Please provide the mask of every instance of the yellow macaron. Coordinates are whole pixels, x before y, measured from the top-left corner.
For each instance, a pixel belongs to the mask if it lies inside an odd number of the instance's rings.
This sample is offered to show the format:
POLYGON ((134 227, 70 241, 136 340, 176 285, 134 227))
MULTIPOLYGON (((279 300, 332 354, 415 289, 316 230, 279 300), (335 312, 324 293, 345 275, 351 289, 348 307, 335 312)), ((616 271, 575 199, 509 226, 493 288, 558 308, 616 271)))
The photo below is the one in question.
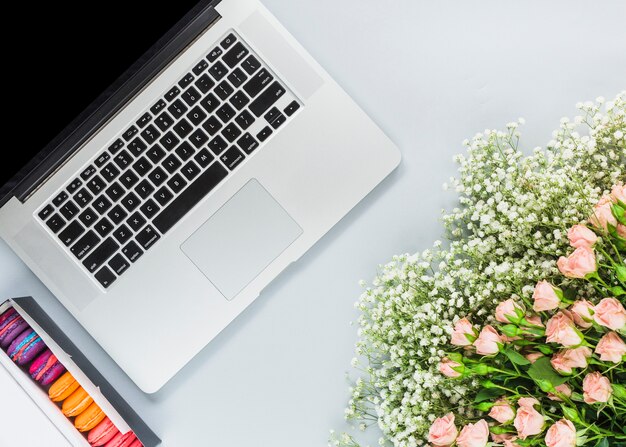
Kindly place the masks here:
POLYGON ((62 411, 65 416, 69 417, 73 417, 77 416, 87 409, 93 402, 93 399, 89 395, 82 387, 78 387, 68 398, 64 400, 62 407, 62 411))
POLYGON ((77 416, 74 422, 75 427, 81 432, 89 431, 98 425, 106 416, 97 404, 94 401, 91 405, 77 416))
POLYGON ((66 372, 53 383, 49 390, 49 396, 51 400, 55 402, 59 402, 63 401, 69 397, 80 385, 78 383, 70 373, 66 372))

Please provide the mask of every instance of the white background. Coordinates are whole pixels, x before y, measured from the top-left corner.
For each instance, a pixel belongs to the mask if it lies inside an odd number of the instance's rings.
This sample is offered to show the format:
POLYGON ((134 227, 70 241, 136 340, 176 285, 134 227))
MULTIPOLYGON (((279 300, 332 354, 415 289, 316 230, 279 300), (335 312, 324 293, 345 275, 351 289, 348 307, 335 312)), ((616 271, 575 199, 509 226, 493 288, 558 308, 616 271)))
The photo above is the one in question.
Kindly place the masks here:
MULTIPOLYGON (((4 244, 0 244, 0 296, 34 295, 170 447, 324 447, 330 429, 344 430, 343 409, 348 397, 346 378, 357 330, 348 324, 358 316, 352 306, 360 292, 357 280, 373 278, 377 264, 386 262, 393 254, 426 248, 441 235, 440 209, 453 203, 454 196, 439 187, 456 171, 451 157, 462 149, 460 142, 485 128, 503 127, 507 122, 525 116, 522 144, 528 149, 547 143, 561 116, 575 114, 574 103, 601 95, 610 98, 626 86, 626 4, 622 1, 483 1, 263 0, 266 5, 372 117, 400 147, 404 157, 401 166, 303 258, 290 268, 245 312, 160 392, 151 396, 142 394, 95 344, 4 244)), ((363 437, 375 446, 378 435, 374 430, 363 437)))

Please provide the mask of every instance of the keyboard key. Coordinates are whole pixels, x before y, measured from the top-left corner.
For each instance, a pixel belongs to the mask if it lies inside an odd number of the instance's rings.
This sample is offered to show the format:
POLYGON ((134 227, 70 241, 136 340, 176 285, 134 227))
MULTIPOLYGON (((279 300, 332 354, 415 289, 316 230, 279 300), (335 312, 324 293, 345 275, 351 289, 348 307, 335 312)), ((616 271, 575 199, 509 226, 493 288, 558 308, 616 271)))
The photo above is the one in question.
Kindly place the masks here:
POLYGON ((182 174, 184 175, 186 179, 190 181, 192 180, 199 174, 200 170, 196 164, 192 161, 189 161, 181 170, 182 174))
POLYGON ((168 108, 169 113, 176 119, 180 118, 188 109, 188 108, 185 104, 181 99, 176 99, 168 108))
POLYGON ((80 176, 83 180, 87 180, 88 179, 97 172, 97 169, 95 168, 96 167, 91 165, 84 169, 84 170, 80 175, 80 176))
POLYGON ((101 237, 105 237, 107 235, 113 230, 114 226, 106 217, 104 217, 98 221, 94 226, 94 228, 98 233, 101 237))
POLYGON ((79 212, 79 209, 71 200, 67 202, 60 208, 60 213, 62 214, 65 219, 70 220, 77 216, 79 212))
POLYGON ((227 78, 232 85, 236 88, 240 87, 248 78, 248 76, 239 68, 235 68, 228 76, 227 78))
POLYGON ((126 209, 126 210, 130 212, 134 210, 139 205, 140 201, 140 200, 133 192, 129 192, 122 200, 121 203, 126 209))
POLYGON ((222 52, 221 48, 217 47, 216 47, 208 54, 207 58, 211 63, 215 61, 222 53, 222 52))
POLYGON ((253 124, 255 120, 252 114, 246 110, 244 110, 235 118, 235 122, 244 130, 246 130, 249 126, 253 124))
POLYGON ((221 133, 228 141, 232 143, 236 139, 242 134, 242 131, 233 123, 229 123, 224 129, 221 133))
POLYGON ((74 195, 74 199, 77 204, 82 208, 83 208, 88 204, 90 203, 93 197, 86 189, 87 188, 82 188, 79 192, 74 195))
POLYGON ((127 170, 124 174, 123 173, 119 180, 126 189, 130 189, 137 183, 139 179, 137 175, 131 170, 127 170))
POLYGON ((226 66, 219 61, 217 61, 209 70, 209 72, 213 78, 217 81, 219 81, 227 74, 228 70, 226 66))
POLYGON ((208 146, 215 155, 218 155, 227 148, 228 144, 222 137, 218 135, 212 140, 211 141, 208 146))
POLYGON ((207 167, 214 159, 214 156, 207 150, 209 149, 204 148, 199 152, 195 155, 194 160, 203 168, 207 167))
POLYGON ((114 157, 114 161, 118 166, 121 170, 123 170, 127 168, 131 163, 133 159, 133 157, 125 150, 124 150, 114 157))
POLYGON ((130 263, 124 258, 122 254, 117 254, 112 257, 108 264, 108 265, 119 277, 123 273, 130 267, 130 263))
POLYGON ((207 115, 200 106, 196 106, 187 114, 187 118, 190 120, 193 125, 197 126, 202 122, 203 122, 207 115))
POLYGON ((206 74, 201 75, 195 83, 195 86, 203 93, 207 93, 215 84, 215 83, 208 74, 204 73, 206 74))
POLYGON ((103 264, 118 250, 119 246, 112 237, 110 237, 105 240, 83 261, 83 265, 92 273, 95 271, 103 264))
POLYGON ((300 107, 300 105, 297 101, 293 100, 286 108, 285 106, 284 112, 288 117, 292 116, 300 107))
POLYGON ((232 119, 235 115, 236 113, 235 111, 229 104, 225 103, 218 109, 216 113, 223 122, 226 123, 232 119))
POLYGON ((166 179, 167 178, 167 174, 160 167, 156 167, 148 176, 148 177, 157 187, 161 185, 166 179))
MULTIPOLYGON (((164 186, 161 188, 155 193, 154 198, 158 201, 161 206, 163 206, 169 202, 173 197, 173 194, 164 186)), ((171 181, 178 182, 178 180, 173 178, 168 181, 168 185, 169 185, 171 181)), ((181 181, 182 177, 178 174, 174 177, 180 177, 181 181)))
POLYGON ((114 155, 115 154, 124 146, 124 142, 120 139, 118 139, 110 145, 108 149, 109 152, 114 155))
POLYGON ((242 137, 237 140, 237 145, 247 154, 251 153, 260 145, 249 133, 245 133, 242 137))
POLYGON ((167 112, 163 112, 156 118, 155 123, 160 130, 162 131, 166 131, 174 122, 172 118, 167 112))
POLYGON ((238 91, 229 99, 230 103, 238 110, 242 110, 250 101, 250 100, 243 91, 238 91))
POLYGON ((81 222, 85 227, 89 227, 90 226, 98 219, 98 215, 90 208, 88 208, 82 212, 78 217, 81 222))
POLYGON ((105 266, 104 266, 94 275, 96 279, 105 289, 109 287, 116 279, 115 275, 105 266))
POLYGON ((236 40, 236 38, 233 33, 230 33, 220 44, 225 50, 229 48, 236 40))
POLYGON ((234 91, 234 88, 228 83, 229 82, 225 80, 221 82, 220 82, 214 90, 214 91, 220 99, 224 100, 228 98, 234 91))
POLYGON ((266 69, 262 69, 259 73, 250 79, 243 87, 244 91, 251 97, 253 98, 257 95, 266 87, 270 84, 273 79, 273 77, 266 69))
POLYGON ((109 160, 111 156, 108 152, 102 152, 97 158, 94 163, 96 167, 100 168, 109 160))
POLYGON ((146 143, 140 138, 138 137, 131 142, 126 146, 128 147, 129 151, 136 156, 139 156, 147 147, 146 143))
POLYGON ((128 214, 120 205, 116 205, 107 215, 109 219, 113 222, 113 224, 117 225, 125 219, 128 215, 128 214))
POLYGON ((193 69, 193 73, 197 76, 201 74, 207 67, 208 69, 208 64, 205 60, 201 60, 193 69))
POLYGON ((165 99, 169 102, 173 101, 180 93, 181 91, 177 86, 173 86, 165 95, 165 99))
POLYGON ((135 239, 141 246, 144 250, 148 250, 160 237, 153 227, 149 225, 136 235, 135 239))
POLYGON ((166 102, 162 99, 161 99, 151 107, 150 110, 153 115, 158 115, 166 106, 166 102))
POLYGON ((248 49, 240 42, 237 42, 221 59, 231 68, 233 68, 241 62, 245 56, 247 56, 249 53, 248 49))
POLYGON ((202 129, 198 129, 192 133, 189 138, 189 139, 193 145, 197 148, 199 148, 203 146, 209 139, 209 138, 206 133, 201 130, 202 129))
POLYGON ((179 86, 183 89, 187 87, 194 79, 194 75, 191 73, 187 73, 178 83, 179 86))
POLYGON ((186 141, 182 143, 181 143, 175 151, 182 161, 185 161, 191 157, 195 151, 191 145, 186 141))
POLYGON ((95 232, 90 230, 70 248, 70 251, 80 260, 100 242, 100 238, 96 234, 95 232))
POLYGON ((64 245, 69 246, 81 236, 85 231, 84 227, 77 221, 73 221, 59 234, 59 238, 63 243, 64 245))
POLYGON ((211 116, 202 124, 202 128, 206 130, 211 136, 215 135, 221 128, 222 124, 215 116, 211 116))
POLYGON ((261 65, 259 61, 252 55, 250 55, 241 65, 244 70, 250 75, 251 75, 258 70, 261 65))
POLYGON ((123 139, 127 142, 131 140, 138 132, 138 128, 137 127, 133 125, 122 134, 123 139))
POLYGON ((126 225, 123 224, 113 232, 113 237, 121 244, 123 244, 127 242, 131 238, 133 233, 132 232, 126 225))
POLYGON ((133 165, 133 170, 141 177, 145 176, 152 168, 152 164, 148 161, 146 157, 143 156, 137 160, 133 165))
POLYGON ((201 98, 201 94, 193 87, 189 87, 183 94, 182 97, 185 102, 190 106, 192 106, 201 98))
POLYGON ((254 100, 250 105, 249 109, 255 116, 260 117, 267 110, 285 93, 285 89, 276 81, 275 81, 254 100))
POLYGON ((127 223, 133 231, 137 232, 138 231, 145 225, 146 221, 146 220, 139 212, 135 212, 127 221, 127 223))
POLYGON ((160 209, 158 205, 151 199, 148 199, 145 203, 141 205, 140 210, 146 217, 146 218, 150 219, 155 216, 160 209))
POLYGON ((152 120, 152 116, 150 113, 146 112, 145 114, 140 117, 136 124, 137 124, 139 128, 143 128, 152 120))
POLYGON ((116 167, 114 163, 109 163, 108 165, 103 168, 100 172, 100 173, 105 180, 110 183, 111 182, 117 177, 120 173, 119 169, 116 167))
POLYGON ((166 154, 164 150, 157 144, 154 144, 146 154, 151 161, 156 164, 157 163, 162 159, 164 158, 166 154))
MULTIPOLYGON (((176 194, 180 192, 187 184, 180 174, 176 174, 166 183, 172 190, 176 194)), ((167 198, 167 194, 163 195, 162 193, 167 192, 166 188, 161 188, 155 196, 155 199, 163 206, 162 200, 169 201, 167 198)))
POLYGON ((174 125, 173 129, 180 138, 184 138, 192 131, 193 127, 185 118, 183 118, 174 125))
POLYGON ((51 205, 49 204, 41 210, 38 214, 39 218, 42 220, 44 220, 52 214, 54 210, 54 207, 51 205))
POLYGON ((92 193, 96 195, 100 193, 106 186, 106 184, 103 179, 99 176, 95 175, 91 180, 87 182, 87 186, 92 193))
POLYGON ((264 116, 265 119, 270 125, 276 117, 281 113, 279 109, 276 107, 272 107, 264 116))
POLYGON ((63 191, 57 195, 53 200, 54 205, 59 206, 66 200, 68 199, 69 195, 64 191, 63 191))
POLYGON ((149 144, 153 144, 156 140, 161 134, 156 128, 154 125, 150 125, 144 129, 141 133, 142 138, 149 144))
POLYGON ((135 191, 142 199, 146 199, 155 189, 150 182, 146 179, 144 179, 139 183, 135 189, 135 191))
POLYGON ((68 185, 67 189, 69 193, 73 194, 79 188, 83 185, 83 183, 80 179, 76 178, 68 185))
POLYGON ((53 216, 49 218, 46 222, 46 224, 50 229, 52 231, 55 233, 59 232, 61 228, 65 227, 66 221, 58 214, 54 214, 53 216))
POLYGON ((173 132, 169 131, 159 140, 160 144, 168 151, 174 148, 180 141, 173 132))
POLYGON ((134 241, 130 241, 122 250, 122 253, 133 263, 142 256, 143 252, 139 247, 134 241))
POLYGON ((233 146, 225 152, 220 156, 220 160, 231 170, 233 170, 243 161, 245 157, 243 153, 239 149, 233 146))
POLYGON ((106 191, 107 196, 114 202, 115 202, 120 199, 123 195, 125 191, 124 190, 119 183, 115 182, 109 187, 106 191))
POLYGON ((219 106, 220 102, 218 98, 210 92, 205 98, 204 97, 200 103, 200 105, 209 113, 211 113, 219 106))
POLYGON ((176 156, 172 154, 166 158, 162 164, 162 165, 170 174, 176 171, 181 165, 181 163, 176 156))
POLYGON ((207 194, 227 176, 228 172, 220 163, 213 163, 207 170, 202 173, 176 198, 153 220, 153 224, 160 233, 164 234, 170 229, 207 194))
POLYGON ((107 210, 111 208, 112 204, 111 203, 105 196, 106 195, 102 195, 96 199, 93 203, 92 205, 95 210, 101 215, 103 215, 107 210))
POLYGON ((271 124, 274 129, 276 129, 286 121, 286 117, 281 112, 272 122, 271 124))

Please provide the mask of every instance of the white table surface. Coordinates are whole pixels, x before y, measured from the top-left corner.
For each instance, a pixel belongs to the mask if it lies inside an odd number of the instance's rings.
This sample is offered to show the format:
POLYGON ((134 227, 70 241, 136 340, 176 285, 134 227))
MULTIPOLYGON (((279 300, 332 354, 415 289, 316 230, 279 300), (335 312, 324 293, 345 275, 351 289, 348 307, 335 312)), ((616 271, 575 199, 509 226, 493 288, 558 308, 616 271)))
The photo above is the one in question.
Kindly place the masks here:
MULTIPOLYGON (((575 114, 574 103, 601 95, 610 98, 626 86, 626 3, 622 0, 595 2, 575 0, 513 2, 498 0, 433 1, 411 0, 263 0, 268 7, 402 149, 403 164, 307 254, 267 288, 264 294, 159 393, 145 396, 86 334, 46 289, 5 245, 0 242, 0 297, 33 294, 170 447, 324 447, 330 429, 344 430, 343 411, 349 393, 344 373, 349 370, 357 330, 348 323, 358 317, 352 305, 360 294, 359 279, 372 279, 378 264, 386 262, 393 254, 426 248, 441 235, 440 209, 453 203, 454 196, 439 187, 456 171, 451 157, 462 149, 460 142, 485 128, 501 127, 521 116, 527 119, 522 142, 528 149, 547 143, 561 116, 575 114)), ((375 446, 378 435, 374 430, 361 437, 375 446)))

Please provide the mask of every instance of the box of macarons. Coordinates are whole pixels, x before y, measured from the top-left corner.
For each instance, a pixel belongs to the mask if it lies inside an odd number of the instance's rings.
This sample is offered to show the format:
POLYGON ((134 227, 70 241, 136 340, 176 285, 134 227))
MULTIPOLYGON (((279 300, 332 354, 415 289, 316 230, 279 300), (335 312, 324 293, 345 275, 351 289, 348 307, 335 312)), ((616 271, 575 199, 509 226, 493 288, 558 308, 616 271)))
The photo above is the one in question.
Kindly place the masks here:
MULTIPOLYGON (((153 447, 161 445, 161 441, 137 414, 31 297, 11 299, 0 303, 0 369, 4 368, 24 392, 16 397, 32 400, 71 446, 116 447, 153 447)), ((3 381, 7 375, 0 375, 0 389, 3 381)))

